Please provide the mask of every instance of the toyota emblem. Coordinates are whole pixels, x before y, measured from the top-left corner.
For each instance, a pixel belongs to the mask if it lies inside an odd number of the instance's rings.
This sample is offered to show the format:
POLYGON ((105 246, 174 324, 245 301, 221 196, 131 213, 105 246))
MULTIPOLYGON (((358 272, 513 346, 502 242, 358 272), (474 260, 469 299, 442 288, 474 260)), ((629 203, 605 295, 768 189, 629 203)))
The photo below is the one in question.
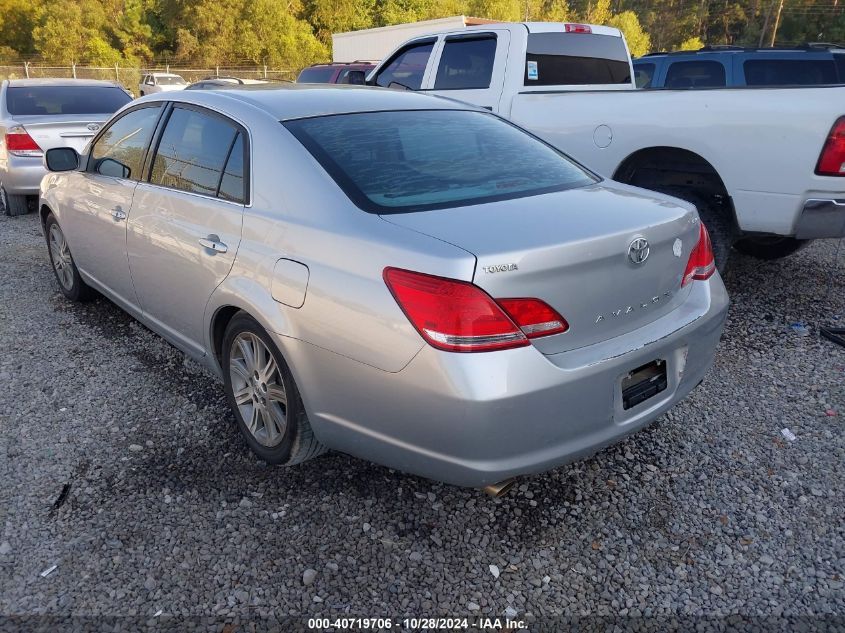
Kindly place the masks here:
POLYGON ((90 131, 95 132, 99 130, 100 129, 100 125, 96 123, 91 123, 87 125, 87 129, 90 131))
POLYGON ((636 238, 630 243, 628 250, 628 257, 631 262, 636 265, 639 265, 645 262, 650 253, 650 249, 648 241, 643 238, 636 238))

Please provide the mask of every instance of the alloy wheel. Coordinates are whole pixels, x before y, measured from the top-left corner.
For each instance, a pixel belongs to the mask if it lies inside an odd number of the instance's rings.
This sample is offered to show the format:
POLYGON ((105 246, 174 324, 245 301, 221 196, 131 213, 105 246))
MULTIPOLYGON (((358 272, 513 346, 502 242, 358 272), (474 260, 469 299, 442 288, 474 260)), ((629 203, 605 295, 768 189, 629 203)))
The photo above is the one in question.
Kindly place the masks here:
POLYGON ((233 340, 230 352, 229 372, 234 399, 246 427, 254 438, 261 444, 269 447, 276 446, 283 440, 287 426, 287 395, 279 368, 270 350, 258 336, 250 332, 242 332, 233 340))
POLYGON ((73 262, 69 248, 62 232, 58 225, 54 223, 50 226, 49 235, 49 246, 52 263, 58 279, 63 288, 68 291, 72 290, 74 277, 73 270, 73 262))

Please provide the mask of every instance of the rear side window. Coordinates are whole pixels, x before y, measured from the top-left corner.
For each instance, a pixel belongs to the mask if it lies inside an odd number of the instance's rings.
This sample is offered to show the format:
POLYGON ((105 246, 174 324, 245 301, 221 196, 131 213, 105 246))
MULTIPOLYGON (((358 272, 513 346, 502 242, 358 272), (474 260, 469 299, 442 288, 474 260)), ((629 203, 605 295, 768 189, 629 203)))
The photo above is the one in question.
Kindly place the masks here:
POLYGON ((390 111, 326 116, 289 121, 284 124, 317 160, 359 208, 374 213, 390 214, 461 206, 541 194, 595 183, 594 177, 549 146, 516 127, 490 114, 474 111, 433 110, 429 111, 390 111))
POLYGON ((130 101, 131 97, 119 87, 103 86, 27 86, 25 87, 9 87, 7 91, 7 110, 12 115, 24 116, 30 115, 95 114, 112 114, 130 101))
POLYGON ((410 45, 399 51, 392 59, 379 73, 376 78, 376 84, 383 87, 402 87, 412 90, 419 90, 421 86, 427 64, 433 49, 434 39, 410 45))
MULTIPOLYGON (((220 118, 185 108, 175 107, 172 111, 160 140, 153 163, 150 179, 151 183, 183 191, 216 197, 220 192, 220 188, 230 155, 239 135, 238 128, 220 118)), ((230 190, 220 196, 229 199, 238 198, 230 190)), ((241 164, 240 175, 243 181, 243 168, 241 164)), ((239 198, 243 200, 243 191, 239 198)))
POLYGON ((631 81, 628 55, 622 38, 613 36, 581 33, 534 33, 528 35, 528 43, 524 81, 525 86, 613 84, 622 84, 631 81))
POLYGON ((313 67, 302 70, 297 78, 297 83, 330 83, 336 71, 335 67, 327 66, 325 67, 313 67))
POLYGON ((479 89, 489 88, 491 80, 496 50, 496 36, 469 38, 447 38, 441 57, 434 86, 434 90, 479 89))
POLYGON ((136 180, 140 179, 145 152, 160 115, 160 106, 156 105, 130 111, 110 124, 93 144, 90 154, 89 170, 107 176, 136 180))
POLYGON ((744 61, 743 66, 747 86, 784 86, 830 84, 838 83, 836 67, 833 60, 811 59, 807 60, 791 59, 753 59, 744 61))
POLYGON ((665 88, 680 89, 724 87, 726 83, 725 67, 721 62, 706 60, 688 61, 673 62, 669 68, 664 85, 665 88))
POLYGON ((243 133, 238 133, 232 146, 221 180, 219 193, 219 197, 230 201, 244 203, 245 199, 244 154, 243 133))
POLYGON ((650 88, 651 86, 655 70, 655 64, 651 63, 634 63, 634 75, 635 83, 637 88, 650 88))

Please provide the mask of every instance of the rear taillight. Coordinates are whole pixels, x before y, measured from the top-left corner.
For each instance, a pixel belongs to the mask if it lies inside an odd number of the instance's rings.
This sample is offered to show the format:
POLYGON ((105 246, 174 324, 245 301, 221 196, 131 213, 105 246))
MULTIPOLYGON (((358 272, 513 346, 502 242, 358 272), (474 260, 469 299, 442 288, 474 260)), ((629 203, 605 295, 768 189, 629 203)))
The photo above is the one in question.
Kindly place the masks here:
POLYGON ((568 331, 568 323, 560 314, 541 300, 530 298, 518 298, 514 299, 496 299, 497 304, 502 307, 511 319, 516 323, 529 339, 561 333, 568 331))
POLYGON ((815 171, 816 175, 833 176, 845 176, 845 116, 838 119, 833 126, 827 139, 822 149, 815 171))
POLYGON ((584 33, 588 34, 592 33, 592 29, 589 25, 573 23, 565 23, 564 28, 566 33, 584 33))
POLYGON ((23 126, 16 126, 8 129, 5 135, 5 142, 8 153, 18 156, 42 156, 42 150, 39 146, 29 134, 23 126))
POLYGON ((385 282, 402 310, 412 324, 429 344, 438 349, 455 352, 477 352, 509 349, 529 345, 528 339, 563 332, 569 327, 558 313, 541 301, 534 299, 507 299, 497 302, 481 289, 471 283, 394 268, 386 268, 383 275, 385 282))
POLYGON ((698 242, 691 252, 682 281, 681 287, 694 280, 705 280, 712 276, 716 269, 712 244, 707 229, 702 221, 700 225, 698 242))

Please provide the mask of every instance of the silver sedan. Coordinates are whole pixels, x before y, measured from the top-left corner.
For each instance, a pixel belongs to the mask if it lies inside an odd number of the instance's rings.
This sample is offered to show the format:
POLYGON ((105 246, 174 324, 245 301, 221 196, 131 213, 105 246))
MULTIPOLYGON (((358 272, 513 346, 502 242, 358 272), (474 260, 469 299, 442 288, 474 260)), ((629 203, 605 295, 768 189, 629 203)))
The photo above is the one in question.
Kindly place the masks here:
POLYGON ((69 146, 80 151, 114 112, 132 100, 129 94, 117 84, 107 81, 64 79, 23 79, 19 80, 4 80, 0 86, 0 204, 7 215, 20 215, 27 212, 30 201, 35 204, 39 190, 39 183, 44 175, 43 152, 49 148, 69 146))
POLYGON ((412 473, 464 486, 488 486, 581 458, 649 424, 699 385, 712 361, 729 304, 704 226, 689 203, 603 180, 521 129, 481 109, 426 95, 358 87, 272 86, 148 95, 117 113, 81 157, 73 149, 53 149, 45 157, 52 172, 42 181, 40 211, 52 264, 62 292, 72 300, 86 299, 95 288, 173 344, 219 373, 242 435, 255 454, 273 464, 296 464, 332 448, 412 473))

